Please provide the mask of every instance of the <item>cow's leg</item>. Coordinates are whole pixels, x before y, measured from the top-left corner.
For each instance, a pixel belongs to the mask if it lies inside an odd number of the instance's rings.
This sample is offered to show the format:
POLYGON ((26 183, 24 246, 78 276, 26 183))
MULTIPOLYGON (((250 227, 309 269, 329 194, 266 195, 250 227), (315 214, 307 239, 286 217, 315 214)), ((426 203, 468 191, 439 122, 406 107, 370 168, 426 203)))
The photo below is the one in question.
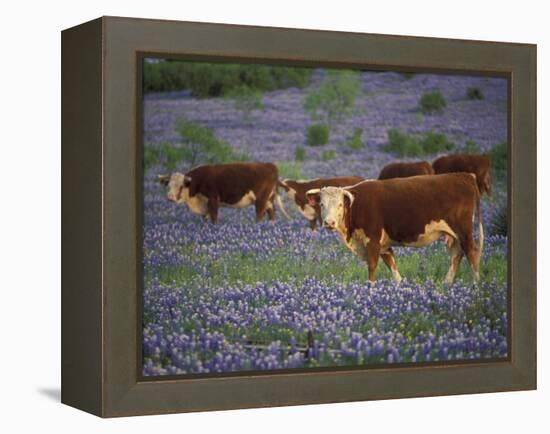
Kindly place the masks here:
POLYGON ((479 268, 480 256, 479 251, 475 243, 473 236, 473 231, 468 231, 467 235, 461 238, 461 243, 462 249, 464 252, 471 267, 472 271, 474 284, 477 284, 479 280, 479 268))
POLYGON ((445 283, 451 285, 453 282, 456 274, 459 268, 460 263, 463 257, 463 252, 461 247, 459 241, 452 237, 450 237, 452 241, 451 242, 449 247, 449 251, 451 259, 450 267, 445 278, 445 283))
POLYGON ((256 222, 260 222, 262 221, 268 207, 268 200, 261 198, 261 197, 256 200, 255 204, 256 216, 256 222))
POLYGON ((399 283, 402 279, 399 272, 397 268, 396 261, 394 256, 393 251, 390 247, 383 253, 381 253, 381 256, 384 262, 389 269, 392 273, 394 280, 399 283))
POLYGON ((209 198, 207 207, 208 211, 208 213, 213 224, 217 223, 218 219, 219 202, 217 198, 215 197, 211 197, 213 198, 209 198))
POLYGON ((271 221, 275 220, 275 208, 274 206, 275 194, 272 194, 270 198, 267 203, 267 211, 269 218, 270 222, 271 221))
POLYGON ((379 259, 380 253, 380 245, 370 242, 366 245, 366 259, 368 267, 369 281, 374 283, 376 279, 376 271, 379 259))

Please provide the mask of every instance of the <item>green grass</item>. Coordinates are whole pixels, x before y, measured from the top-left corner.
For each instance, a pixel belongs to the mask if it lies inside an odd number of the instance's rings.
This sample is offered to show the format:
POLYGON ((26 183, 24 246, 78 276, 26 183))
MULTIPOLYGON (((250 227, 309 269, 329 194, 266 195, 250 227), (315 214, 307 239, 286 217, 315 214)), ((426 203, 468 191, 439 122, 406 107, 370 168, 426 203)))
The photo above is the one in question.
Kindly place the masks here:
POLYGON ((328 161, 336 159, 338 156, 335 150, 324 150, 322 153, 322 160, 324 161, 328 161))
MULTIPOLYGON (((368 281, 368 271, 366 265, 342 245, 325 245, 323 249, 335 249, 338 254, 336 260, 323 262, 321 267, 315 255, 300 258, 290 257, 285 249, 276 250, 264 261, 251 254, 231 253, 220 260, 212 261, 206 256, 196 258, 201 263, 206 264, 213 274, 209 283, 215 286, 231 285, 240 282, 247 284, 253 284, 260 280, 269 284, 275 280, 300 282, 309 277, 314 276, 320 280, 329 279, 335 276, 344 284, 368 281)), ((397 265, 402 277, 415 282, 424 282, 429 279, 441 284, 449 267, 450 259, 443 245, 433 249, 417 249, 413 254, 399 254, 399 250, 395 249, 397 265)), ((161 283, 169 284, 174 282, 189 288, 194 288, 201 283, 194 280, 195 272, 191 267, 180 266, 176 267, 164 267, 154 271, 161 283)), ((507 282, 507 259, 503 254, 495 253, 487 261, 482 263, 480 269, 480 278, 485 281, 495 280, 502 285, 507 282)), ((468 284, 472 284, 472 273, 467 260, 463 259, 456 278, 468 284)), ((377 271, 377 278, 392 280, 392 275, 381 259, 377 271)))
POLYGON ((294 161, 277 161, 275 163, 278 169, 279 173, 279 178, 284 179, 303 179, 302 173, 301 164, 299 161, 292 162, 294 161))

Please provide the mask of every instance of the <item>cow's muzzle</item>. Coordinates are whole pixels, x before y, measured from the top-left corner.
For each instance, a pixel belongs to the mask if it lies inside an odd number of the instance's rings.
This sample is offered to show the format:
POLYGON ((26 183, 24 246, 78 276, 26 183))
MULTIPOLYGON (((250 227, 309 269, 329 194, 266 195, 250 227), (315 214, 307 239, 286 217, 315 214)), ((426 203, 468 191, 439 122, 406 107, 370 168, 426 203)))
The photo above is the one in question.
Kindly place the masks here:
POLYGON ((323 225, 326 229, 333 230, 336 228, 336 225, 334 221, 330 220, 324 220, 323 223, 323 225))

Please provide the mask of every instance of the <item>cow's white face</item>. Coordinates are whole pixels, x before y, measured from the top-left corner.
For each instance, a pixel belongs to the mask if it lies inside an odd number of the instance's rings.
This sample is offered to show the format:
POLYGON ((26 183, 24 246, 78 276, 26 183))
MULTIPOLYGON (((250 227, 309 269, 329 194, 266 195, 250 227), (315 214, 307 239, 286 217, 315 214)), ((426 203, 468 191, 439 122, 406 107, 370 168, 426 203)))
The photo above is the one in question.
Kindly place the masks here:
POLYGON ((344 218, 346 202, 347 199, 350 207, 354 199, 353 195, 348 191, 343 188, 330 186, 319 189, 309 190, 306 194, 310 203, 318 203, 320 206, 322 223, 325 227, 332 230, 342 228, 344 225, 344 218))
POLYGON ((170 177, 168 184, 167 199, 176 203, 181 204, 186 203, 189 198, 189 187, 191 179, 187 176, 179 172, 174 172, 170 177))

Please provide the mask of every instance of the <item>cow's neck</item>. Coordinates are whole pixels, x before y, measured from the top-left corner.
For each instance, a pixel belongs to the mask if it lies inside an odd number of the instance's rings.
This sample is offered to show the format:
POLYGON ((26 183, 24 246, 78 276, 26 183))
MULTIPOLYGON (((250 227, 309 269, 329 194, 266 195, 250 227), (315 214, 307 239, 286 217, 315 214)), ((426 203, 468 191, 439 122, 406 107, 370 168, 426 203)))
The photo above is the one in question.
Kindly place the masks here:
POLYGON ((344 240, 345 242, 348 238, 348 229, 346 226, 344 221, 342 220, 336 227, 336 229, 337 231, 344 240))
POLYGON ((303 209, 305 206, 306 202, 305 198, 305 194, 308 189, 302 185, 297 183, 289 185, 289 186, 292 191, 291 193, 293 197, 292 198, 299 207, 303 209))

